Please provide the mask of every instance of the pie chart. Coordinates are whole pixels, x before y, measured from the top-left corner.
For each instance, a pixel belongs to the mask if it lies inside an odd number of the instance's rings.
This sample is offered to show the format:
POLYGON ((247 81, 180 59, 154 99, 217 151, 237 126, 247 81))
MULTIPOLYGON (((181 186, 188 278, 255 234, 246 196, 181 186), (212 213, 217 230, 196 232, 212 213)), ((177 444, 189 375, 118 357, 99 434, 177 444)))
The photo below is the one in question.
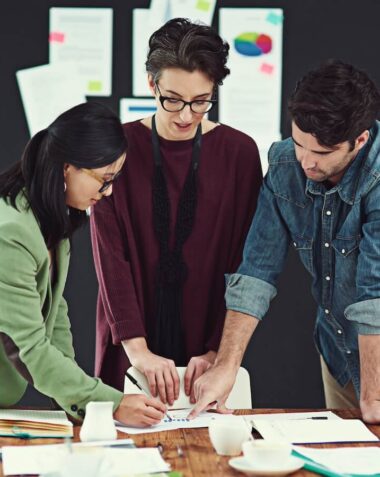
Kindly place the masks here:
POLYGON ((265 34, 253 32, 246 32, 237 36, 234 40, 234 46, 236 51, 240 54, 244 56, 260 56, 269 53, 272 49, 272 40, 270 36, 265 34))

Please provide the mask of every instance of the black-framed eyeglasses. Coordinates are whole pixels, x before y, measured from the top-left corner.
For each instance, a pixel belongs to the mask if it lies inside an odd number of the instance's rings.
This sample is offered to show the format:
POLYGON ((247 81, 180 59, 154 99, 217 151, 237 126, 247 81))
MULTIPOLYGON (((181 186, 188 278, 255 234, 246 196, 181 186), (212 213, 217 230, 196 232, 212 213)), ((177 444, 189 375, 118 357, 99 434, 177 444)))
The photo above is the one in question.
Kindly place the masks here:
POLYGON ((104 180, 101 176, 91 169, 82 168, 81 170, 91 177, 95 178, 98 182, 102 183, 102 185, 98 191, 98 193, 104 193, 113 183, 121 174, 121 170, 116 173, 113 177, 113 178, 108 180, 104 180))
POLYGON ((184 100, 171 97, 163 96, 159 88, 158 83, 155 84, 159 93, 159 100, 164 110, 168 112, 177 112, 182 111, 188 104, 193 113, 204 114, 210 111, 216 105, 218 101, 215 99, 206 100, 200 99, 201 100, 184 101, 184 100))

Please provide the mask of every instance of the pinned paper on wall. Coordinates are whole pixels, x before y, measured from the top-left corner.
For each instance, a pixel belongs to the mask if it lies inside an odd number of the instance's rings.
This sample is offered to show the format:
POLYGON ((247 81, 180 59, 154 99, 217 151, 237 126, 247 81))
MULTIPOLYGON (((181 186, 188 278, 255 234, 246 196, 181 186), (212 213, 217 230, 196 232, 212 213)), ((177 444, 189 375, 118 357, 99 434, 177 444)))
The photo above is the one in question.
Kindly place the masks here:
POLYGON ((76 105, 86 101, 85 92, 83 85, 83 81, 77 73, 76 65, 70 64, 55 64, 53 65, 43 65, 18 71, 16 75, 20 91, 26 117, 31 136, 48 126, 59 114, 76 105))
POLYGON ((211 25, 214 13, 215 8, 216 0, 170 0, 170 12, 171 18, 181 17, 190 19, 193 21, 199 21, 208 25, 211 25))
POLYGON ((150 99, 146 98, 142 99, 132 98, 122 98, 120 101, 120 118, 122 123, 135 121, 151 115, 156 112, 156 103, 154 98, 150 99))
POLYGON ((230 45, 229 66, 231 73, 224 81, 223 85, 219 90, 219 120, 246 133, 254 138, 259 148, 263 171, 267 171, 267 153, 272 142, 280 139, 281 104, 282 50, 282 25, 283 14, 281 9, 253 8, 220 8, 219 29, 221 35, 230 45))
POLYGON ((77 63, 77 73, 81 79, 85 88, 86 96, 108 96, 112 94, 112 48, 113 12, 111 8, 64 8, 52 7, 50 11, 50 24, 49 43, 50 63, 55 64, 77 63))

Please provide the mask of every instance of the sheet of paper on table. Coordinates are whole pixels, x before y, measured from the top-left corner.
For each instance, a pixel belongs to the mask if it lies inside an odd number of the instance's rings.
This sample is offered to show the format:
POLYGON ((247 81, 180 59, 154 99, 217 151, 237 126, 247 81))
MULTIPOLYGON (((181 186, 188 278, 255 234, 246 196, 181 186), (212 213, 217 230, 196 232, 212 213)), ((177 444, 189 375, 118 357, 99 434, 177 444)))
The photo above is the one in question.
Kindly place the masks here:
POLYGON ((294 446, 293 449, 298 453, 314 461, 339 474, 380 474, 380 447, 363 447, 355 448, 351 447, 337 448, 319 449, 307 448, 299 446, 294 446))
POLYGON ((338 415, 331 411, 314 411, 310 412, 297 412, 277 413, 255 414, 246 414, 242 417, 249 422, 252 420, 267 420, 271 421, 284 420, 300 420, 304 419, 321 420, 330 419, 339 420, 343 419, 338 416, 338 415))
POLYGON ((163 460, 157 448, 128 448, 112 447, 100 448, 96 446, 84 446, 68 448, 68 445, 61 445, 27 446, 6 446, 2 448, 3 458, 3 469, 6 476, 10 475, 27 474, 39 474, 59 471, 63 465, 68 465, 70 459, 74 459, 78 456, 77 462, 84 467, 88 466, 89 462, 95 459, 105 468, 112 469, 111 475, 115 476, 129 474, 139 474, 161 472, 168 472, 171 466, 163 460))
POLYGON ((191 409, 183 409, 185 410, 170 411, 169 414, 173 421, 170 421, 166 418, 162 420, 160 424, 147 428, 139 428, 126 426, 116 421, 116 427, 119 431, 130 434, 137 434, 157 432, 165 431, 183 428, 196 428, 209 427, 210 423, 215 420, 222 420, 241 419, 241 416, 228 415, 224 414, 220 414, 213 412, 202 412, 199 416, 192 420, 186 419, 191 409))
POLYGON ((252 419, 251 422, 254 428, 261 434, 264 439, 285 440, 294 444, 298 443, 359 442, 375 442, 379 440, 364 424, 362 421, 354 419, 338 419, 316 420, 308 419, 278 420, 270 421, 268 420, 252 419))

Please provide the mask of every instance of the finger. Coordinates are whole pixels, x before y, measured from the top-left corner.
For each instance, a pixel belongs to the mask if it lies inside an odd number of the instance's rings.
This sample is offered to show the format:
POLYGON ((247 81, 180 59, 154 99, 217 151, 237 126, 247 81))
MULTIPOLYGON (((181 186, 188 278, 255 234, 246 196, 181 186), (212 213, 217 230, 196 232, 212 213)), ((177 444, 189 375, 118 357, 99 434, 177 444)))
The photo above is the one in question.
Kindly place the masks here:
POLYGON ((158 393, 160 398, 162 402, 166 404, 167 402, 166 389, 164 377, 162 371, 157 371, 156 374, 156 378, 158 393))
POLYGON ((151 395, 154 397, 158 396, 157 395, 157 386, 155 373, 152 371, 147 371, 146 374, 146 378, 147 378, 150 391, 151 395))
POLYGON ((195 404, 196 400, 195 394, 194 385, 196 381, 203 373, 202 367, 201 366, 197 366, 196 368, 195 366, 195 371, 193 374, 193 378, 191 383, 190 396, 190 402, 193 404, 195 404))
POLYGON ((148 406, 152 407, 156 409, 160 412, 165 413, 167 412, 167 407, 158 399, 152 399, 146 398, 145 405, 148 406))
POLYGON ((145 408, 144 415, 152 419, 156 420, 160 422, 165 416, 165 412, 158 410, 153 407, 149 406, 148 406, 145 408))
POLYGON ((184 377, 184 385, 185 393, 188 397, 189 396, 191 391, 192 385, 192 380, 195 369, 195 365, 194 360, 190 360, 190 361, 187 367, 184 377))
POLYGON ((169 405, 172 405, 174 401, 174 384, 170 368, 164 370, 163 375, 165 381, 166 391, 166 395, 169 405))
POLYGON ((225 398, 222 402, 218 402, 217 405, 216 410, 218 413, 225 414, 233 414, 234 411, 233 410, 226 407, 225 404, 226 399, 225 398))
POLYGON ((174 385, 174 399, 177 400, 179 396, 180 390, 180 379, 176 368, 173 362, 173 366, 169 369, 171 369, 171 373, 174 385))
POLYGON ((161 421, 161 419, 159 420, 152 418, 148 416, 144 416, 142 422, 142 426, 140 427, 148 427, 159 424, 161 421))
POLYGON ((211 398, 209 396, 205 395, 200 399, 191 411, 187 417, 190 420, 195 418, 196 417, 203 411, 212 403, 215 401, 211 398))

